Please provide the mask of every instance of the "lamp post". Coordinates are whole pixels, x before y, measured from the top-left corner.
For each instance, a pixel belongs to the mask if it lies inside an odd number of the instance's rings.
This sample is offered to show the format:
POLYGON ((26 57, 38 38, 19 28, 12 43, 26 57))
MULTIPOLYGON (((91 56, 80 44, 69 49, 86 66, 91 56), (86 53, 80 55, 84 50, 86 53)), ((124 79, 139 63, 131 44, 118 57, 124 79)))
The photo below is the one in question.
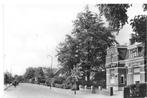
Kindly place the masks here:
POLYGON ((53 56, 49 55, 48 55, 51 59, 51 66, 50 64, 51 71, 52 73, 52 68, 53 60, 53 56))
MULTIPOLYGON (((51 59, 51 67, 50 65, 51 71, 51 75, 52 73, 52 68, 53 60, 53 56, 49 55, 48 55, 51 59)), ((51 89, 52 84, 52 80, 50 86, 51 89)))

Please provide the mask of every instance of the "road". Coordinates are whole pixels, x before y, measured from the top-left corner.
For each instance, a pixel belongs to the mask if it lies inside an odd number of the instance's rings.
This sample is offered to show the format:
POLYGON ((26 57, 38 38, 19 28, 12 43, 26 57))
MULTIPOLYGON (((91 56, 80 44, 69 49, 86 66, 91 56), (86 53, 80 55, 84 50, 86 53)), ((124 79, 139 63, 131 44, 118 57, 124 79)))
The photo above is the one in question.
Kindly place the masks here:
POLYGON ((24 83, 20 84, 18 84, 20 85, 16 87, 16 88, 12 86, 13 87, 8 88, 5 92, 4 90, 4 97, 2 98, 123 98, 119 96, 107 96, 95 94, 87 94, 79 93, 78 91, 77 95, 74 95, 73 91, 69 90, 66 90, 57 88, 53 88, 49 89, 51 88, 45 86, 33 84, 24 83))
POLYGON ((16 88, 12 86, 13 87, 8 88, 5 92, 4 90, 4 98, 76 98, 75 96, 60 92, 54 88, 51 89, 48 87, 40 85, 30 84, 25 83, 23 84, 18 84, 20 85, 16 87, 16 88))

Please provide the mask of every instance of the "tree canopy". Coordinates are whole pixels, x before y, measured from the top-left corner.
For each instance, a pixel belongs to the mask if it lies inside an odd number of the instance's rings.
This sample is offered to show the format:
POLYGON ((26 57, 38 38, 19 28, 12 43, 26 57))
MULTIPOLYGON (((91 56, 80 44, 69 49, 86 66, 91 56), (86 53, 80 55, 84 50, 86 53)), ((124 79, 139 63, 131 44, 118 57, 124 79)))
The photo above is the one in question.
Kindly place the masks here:
POLYGON ((73 66, 77 65, 83 69, 81 70, 85 73, 82 75, 87 76, 88 81, 90 77, 90 72, 94 71, 101 70, 104 68, 106 52, 107 47, 111 46, 112 44, 116 43, 115 38, 112 33, 110 29, 105 27, 103 21, 102 21, 100 16, 95 13, 94 13, 87 8, 86 10, 78 14, 76 19, 73 23, 74 25, 71 35, 67 35, 65 42, 64 42, 59 45, 58 52, 57 57, 58 55, 58 60, 61 66, 65 69, 67 69, 66 72, 69 71, 67 72, 71 73, 71 70, 75 67, 73 66))
POLYGON ((24 76, 25 79, 29 79, 34 78, 35 74, 35 69, 31 67, 27 68, 25 73, 24 76))
POLYGON ((145 43, 146 39, 147 35, 146 37, 147 33, 146 35, 147 31, 146 28, 147 30, 147 15, 137 15, 139 16, 135 16, 133 20, 132 18, 130 25, 131 23, 132 28, 135 33, 133 33, 130 40, 131 44, 135 43, 136 42, 141 42, 145 43))
POLYGON ((127 23, 128 23, 128 19, 127 10, 131 5, 127 4, 99 4, 97 5, 101 15, 104 15, 106 19, 109 23, 109 25, 113 30, 118 31, 127 23))
POLYGON ((12 83, 14 79, 13 78, 12 74, 8 72, 5 72, 4 75, 4 84, 6 85, 12 83))

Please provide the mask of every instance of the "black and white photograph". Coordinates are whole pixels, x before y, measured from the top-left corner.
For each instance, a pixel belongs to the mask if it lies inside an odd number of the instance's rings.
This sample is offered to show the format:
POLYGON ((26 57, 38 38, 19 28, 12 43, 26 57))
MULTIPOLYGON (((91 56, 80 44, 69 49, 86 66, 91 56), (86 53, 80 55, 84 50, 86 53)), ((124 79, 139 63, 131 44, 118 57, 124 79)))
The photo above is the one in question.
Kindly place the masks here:
POLYGON ((143 2, 136 3, 132 2, 122 3, 118 2, 114 3, 104 2, 89 2, 71 0, 72 2, 65 0, 56 0, 53 2, 38 2, 34 0, 24 0, 16 1, 18 0, 7 1, 3 0, 4 2, 0 3, 0 26, 1 30, 2 54, 1 74, 2 76, 2 98, 147 98, 147 3, 143 2))

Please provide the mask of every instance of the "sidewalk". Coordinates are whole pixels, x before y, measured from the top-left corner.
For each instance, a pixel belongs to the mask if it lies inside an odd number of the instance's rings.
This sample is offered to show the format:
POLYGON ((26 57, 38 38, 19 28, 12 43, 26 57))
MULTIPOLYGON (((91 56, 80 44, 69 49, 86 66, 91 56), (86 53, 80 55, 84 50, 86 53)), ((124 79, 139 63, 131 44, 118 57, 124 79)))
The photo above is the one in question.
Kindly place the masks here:
POLYGON ((77 97, 78 98, 123 98, 123 93, 124 92, 120 91, 116 93, 112 96, 99 94, 93 94, 89 92, 79 91, 76 92, 76 96, 74 93, 75 92, 69 89, 65 89, 57 88, 52 87, 52 91, 53 89, 54 91, 59 93, 66 94, 73 96, 73 95, 77 97))
POLYGON ((82 98, 123 98, 123 94, 124 93, 120 92, 116 95, 116 94, 112 96, 105 95, 99 94, 93 94, 81 95, 82 98))

